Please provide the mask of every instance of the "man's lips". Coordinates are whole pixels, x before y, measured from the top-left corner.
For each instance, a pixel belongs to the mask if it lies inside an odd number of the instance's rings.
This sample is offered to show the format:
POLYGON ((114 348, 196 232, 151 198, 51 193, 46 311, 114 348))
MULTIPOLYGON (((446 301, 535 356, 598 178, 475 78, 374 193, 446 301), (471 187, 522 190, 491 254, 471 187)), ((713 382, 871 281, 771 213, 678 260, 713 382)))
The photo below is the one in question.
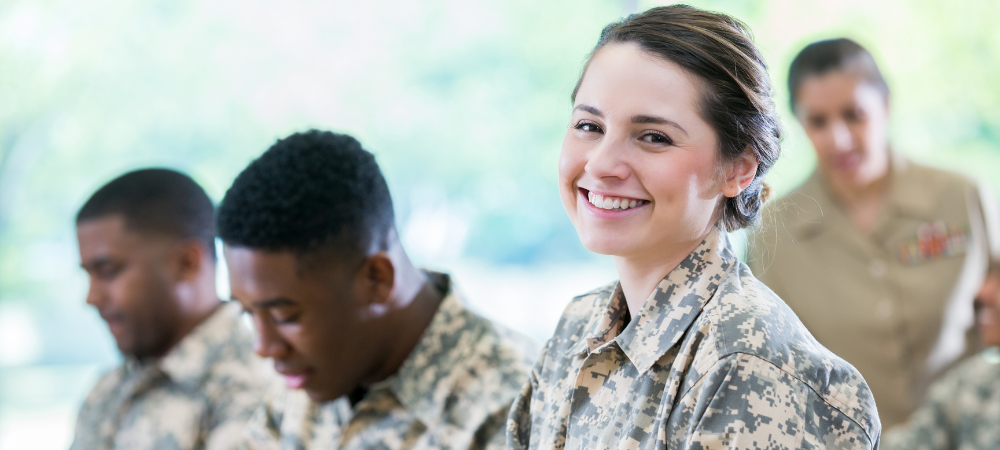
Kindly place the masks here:
POLYGON ((291 389, 302 389, 309 380, 312 374, 312 370, 308 369, 296 369, 277 368, 275 370, 283 376, 287 387, 291 389))
POLYGON ((101 318, 105 321, 108 326, 111 333, 116 336, 121 332, 121 330, 124 326, 124 319, 121 315, 117 314, 105 314, 101 313, 101 318))

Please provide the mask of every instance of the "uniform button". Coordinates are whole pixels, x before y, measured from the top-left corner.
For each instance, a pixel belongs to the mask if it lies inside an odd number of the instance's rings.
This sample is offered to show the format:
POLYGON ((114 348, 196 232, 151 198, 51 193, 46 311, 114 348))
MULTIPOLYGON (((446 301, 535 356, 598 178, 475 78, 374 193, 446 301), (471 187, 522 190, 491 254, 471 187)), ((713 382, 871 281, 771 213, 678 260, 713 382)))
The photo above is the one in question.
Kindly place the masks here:
POLYGON ((893 305, 891 301, 887 299, 883 299, 876 303, 876 313, 879 318, 884 319, 888 319, 891 317, 893 310, 893 305))
POLYGON ((885 275, 886 271, 886 266, 885 262, 879 259, 875 259, 870 262, 868 269, 870 276, 874 278, 881 278, 885 275))

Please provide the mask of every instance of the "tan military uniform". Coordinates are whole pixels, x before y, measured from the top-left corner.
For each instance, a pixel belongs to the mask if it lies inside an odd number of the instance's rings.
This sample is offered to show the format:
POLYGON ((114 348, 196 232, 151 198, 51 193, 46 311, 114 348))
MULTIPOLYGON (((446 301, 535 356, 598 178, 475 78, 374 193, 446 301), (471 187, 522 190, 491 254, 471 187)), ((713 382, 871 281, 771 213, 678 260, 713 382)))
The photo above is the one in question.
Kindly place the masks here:
POLYGON ((153 449, 174 450, 201 449, 235 449, 245 425, 273 378, 270 369, 254 355, 251 331, 240 322, 241 307, 234 303, 226 303, 187 335, 161 359, 144 364, 128 358, 123 365, 103 376, 89 395, 79 414, 72 450, 96 450, 100 449, 131 450, 153 449))
POLYGON ((974 357, 968 359, 944 376, 929 389, 926 400, 911 416, 907 423, 887 431, 882 442, 882 450, 1000 450, 1000 352, 995 348, 991 348, 974 357))
POLYGON ((395 375, 370 387, 366 395, 353 408, 346 397, 322 404, 312 403, 303 391, 290 391, 281 386, 272 391, 249 423, 244 447, 256 450, 329 449, 496 449, 504 447, 504 427, 507 413, 537 354, 537 346, 528 339, 491 322, 467 310, 453 288, 449 288, 434 317, 415 348, 395 375))
POLYGON ((508 426, 508 449, 721 449, 802 448, 873 449, 877 444, 881 429, 873 399, 858 371, 816 342, 784 303, 753 277, 745 265, 736 260, 725 234, 715 229, 703 243, 661 281, 634 320, 630 316, 620 285, 614 284, 573 299, 511 411, 508 426))
POLYGON ((877 403, 884 427, 903 422, 916 406, 931 381, 953 363, 976 350, 972 302, 985 277, 989 261, 988 232, 977 185, 960 175, 924 167, 894 155, 890 187, 882 211, 870 236, 862 235, 831 197, 819 172, 790 194, 769 204, 763 213, 764 222, 750 241, 748 263, 755 276, 787 302, 818 341, 855 366, 869 383, 877 403))

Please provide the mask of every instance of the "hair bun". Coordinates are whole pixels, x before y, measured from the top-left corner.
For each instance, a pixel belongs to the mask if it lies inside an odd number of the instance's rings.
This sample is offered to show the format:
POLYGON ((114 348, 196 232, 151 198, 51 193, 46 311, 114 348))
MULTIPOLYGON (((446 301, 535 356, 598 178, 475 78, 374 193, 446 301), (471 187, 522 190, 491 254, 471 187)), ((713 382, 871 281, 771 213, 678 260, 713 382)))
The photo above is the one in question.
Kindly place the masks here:
POLYGON ((770 185, 766 182, 762 181, 761 189, 759 193, 760 203, 762 204, 768 201, 771 197, 772 193, 772 189, 770 185))

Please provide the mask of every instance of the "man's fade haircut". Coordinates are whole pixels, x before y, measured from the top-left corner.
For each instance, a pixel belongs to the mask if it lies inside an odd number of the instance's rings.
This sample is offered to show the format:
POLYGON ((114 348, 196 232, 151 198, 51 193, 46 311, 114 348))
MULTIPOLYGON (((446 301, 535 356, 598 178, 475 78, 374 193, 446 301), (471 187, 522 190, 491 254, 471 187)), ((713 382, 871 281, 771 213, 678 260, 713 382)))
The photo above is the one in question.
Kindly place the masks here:
POLYGON ((152 168, 133 171, 120 176, 98 189, 81 208, 76 217, 77 226, 85 222, 117 215, 122 217, 127 229, 142 233, 158 233, 181 239, 195 239, 205 246, 205 250, 214 260, 216 256, 215 247, 214 206, 207 194, 191 177, 173 170, 160 168, 152 168))
POLYGON ((372 252, 388 249, 390 234, 394 227, 393 205, 388 187, 374 156, 363 148, 352 136, 310 129, 279 140, 241 172, 227 192, 219 207, 217 222, 220 237, 226 245, 272 251, 292 251, 299 257, 310 255, 339 260, 364 257, 372 252))
POLYGON ((811 76, 821 76, 834 71, 846 71, 858 75, 866 82, 877 89, 886 99, 889 95, 889 88, 872 54, 857 42, 847 38, 838 38, 813 42, 799 52, 790 65, 788 83, 791 110, 795 113, 798 96, 798 90, 805 79, 811 76))

